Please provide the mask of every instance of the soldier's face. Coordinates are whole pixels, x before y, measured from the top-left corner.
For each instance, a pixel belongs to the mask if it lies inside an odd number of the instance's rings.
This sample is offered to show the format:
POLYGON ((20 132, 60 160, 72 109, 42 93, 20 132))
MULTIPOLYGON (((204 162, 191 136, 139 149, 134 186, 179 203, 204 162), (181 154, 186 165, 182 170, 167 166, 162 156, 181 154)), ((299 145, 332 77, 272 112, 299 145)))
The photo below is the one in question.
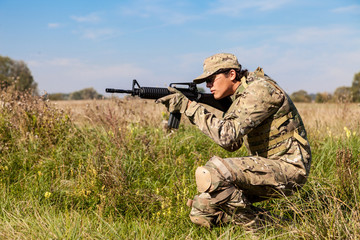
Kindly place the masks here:
POLYGON ((206 87, 209 88, 215 99, 221 99, 228 96, 232 95, 235 91, 240 82, 235 81, 236 71, 232 70, 226 75, 223 73, 218 74, 212 77, 206 81, 206 87))

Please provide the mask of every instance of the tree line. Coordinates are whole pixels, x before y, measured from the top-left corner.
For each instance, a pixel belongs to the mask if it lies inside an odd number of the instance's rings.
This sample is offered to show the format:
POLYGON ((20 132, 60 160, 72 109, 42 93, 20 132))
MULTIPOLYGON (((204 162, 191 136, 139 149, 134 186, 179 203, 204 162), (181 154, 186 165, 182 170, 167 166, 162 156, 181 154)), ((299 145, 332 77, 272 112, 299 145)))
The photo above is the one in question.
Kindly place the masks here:
POLYGON ((327 92, 323 92, 315 94, 308 94, 306 91, 302 90, 295 92, 290 95, 291 99, 295 102, 309 102, 324 103, 328 102, 339 103, 360 102, 360 71, 354 75, 351 87, 345 86, 338 87, 333 94, 327 92))
MULTIPOLYGON (((27 91, 34 95, 39 95, 37 85, 32 75, 30 70, 24 61, 17 61, 5 56, 6 57, 0 55, 0 90, 12 86, 15 90, 22 91, 27 91)), ((353 81, 350 87, 345 86, 339 87, 335 90, 333 94, 327 92, 323 92, 315 94, 309 94, 304 90, 297 91, 291 94, 290 97, 294 102, 315 102, 319 103, 334 102, 360 102, 360 72, 354 75, 353 81)), ((93 99, 100 99, 104 97, 93 88, 86 88, 81 90, 70 93, 58 93, 46 94, 45 97, 51 100, 70 100, 93 99)))
MULTIPOLYGON (((24 61, 17 61, 10 58, 6 56, 5 57, 0 55, 0 89, 3 89, 11 87, 19 91, 27 91, 33 95, 39 95, 37 86, 39 85, 35 82, 30 70, 24 61)), ((84 89, 67 94, 68 93, 61 93, 45 94, 44 98, 45 97, 51 100, 70 100, 93 99, 100 99, 104 97, 100 94, 98 94, 94 88, 86 88, 84 89)))
POLYGON ((95 89, 91 87, 92 88, 87 88, 77 91, 70 93, 60 93, 46 94, 46 96, 44 96, 50 100, 77 100, 96 99, 102 99, 103 97, 103 95, 99 94, 95 89))

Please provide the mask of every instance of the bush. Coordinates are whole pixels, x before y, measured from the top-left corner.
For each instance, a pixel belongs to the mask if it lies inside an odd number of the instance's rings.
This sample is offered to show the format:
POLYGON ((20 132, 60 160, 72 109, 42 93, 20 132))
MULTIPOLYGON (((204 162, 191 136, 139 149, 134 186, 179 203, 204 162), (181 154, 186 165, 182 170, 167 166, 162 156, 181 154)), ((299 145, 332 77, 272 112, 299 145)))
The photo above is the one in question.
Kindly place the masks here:
POLYGON ((315 98, 315 102, 318 103, 326 103, 331 101, 332 97, 332 95, 326 92, 322 92, 324 93, 317 93, 315 98))
POLYGON ((290 98, 291 98, 293 102, 307 102, 305 103, 311 102, 311 97, 306 91, 302 90, 295 92, 291 94, 290 98))
POLYGON ((85 89, 78 91, 72 92, 69 96, 69 100, 79 100, 96 99, 101 99, 103 96, 97 93, 95 89, 91 88, 85 88, 85 89))

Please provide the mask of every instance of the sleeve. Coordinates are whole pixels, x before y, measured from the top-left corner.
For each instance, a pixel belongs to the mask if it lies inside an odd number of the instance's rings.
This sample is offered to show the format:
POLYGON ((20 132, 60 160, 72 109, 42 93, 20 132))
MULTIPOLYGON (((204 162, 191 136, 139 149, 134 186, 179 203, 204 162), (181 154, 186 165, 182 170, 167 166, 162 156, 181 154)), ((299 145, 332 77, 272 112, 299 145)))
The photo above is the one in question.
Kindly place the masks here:
POLYGON ((245 90, 238 95, 229 109, 225 114, 223 118, 217 118, 214 113, 209 112, 204 106, 192 101, 185 113, 193 124, 194 124, 204 133, 216 142, 220 146, 229 151, 234 151, 240 148, 243 142, 243 137, 267 118, 275 113, 282 103, 284 98, 283 93, 278 89, 264 80, 265 81, 256 81, 248 86, 245 90))

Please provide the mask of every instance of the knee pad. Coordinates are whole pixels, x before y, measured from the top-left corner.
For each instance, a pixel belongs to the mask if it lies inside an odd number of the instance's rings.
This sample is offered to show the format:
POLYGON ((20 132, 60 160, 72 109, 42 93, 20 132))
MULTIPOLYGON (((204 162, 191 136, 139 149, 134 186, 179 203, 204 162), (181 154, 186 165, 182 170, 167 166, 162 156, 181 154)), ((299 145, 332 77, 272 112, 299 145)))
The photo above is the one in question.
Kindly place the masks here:
POLYGON ((234 179, 234 175, 227 165, 224 162, 224 160, 218 157, 214 156, 203 166, 196 169, 195 175, 197 186, 199 192, 212 192, 220 187, 224 186, 228 186, 234 179))
POLYGON ((215 169, 207 166, 197 167, 195 174, 196 182, 198 191, 201 193, 207 192, 211 192, 217 189, 220 185, 222 181, 221 176, 215 169))

